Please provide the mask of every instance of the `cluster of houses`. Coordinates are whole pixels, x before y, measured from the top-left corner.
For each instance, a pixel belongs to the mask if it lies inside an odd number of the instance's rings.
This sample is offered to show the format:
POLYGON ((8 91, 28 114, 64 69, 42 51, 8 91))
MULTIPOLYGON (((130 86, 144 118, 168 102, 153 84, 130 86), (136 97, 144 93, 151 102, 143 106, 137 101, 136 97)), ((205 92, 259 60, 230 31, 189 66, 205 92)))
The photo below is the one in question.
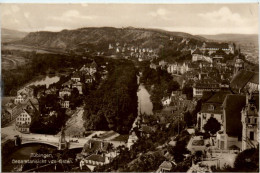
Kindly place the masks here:
POLYGON ((84 65, 78 70, 75 70, 72 74, 70 79, 64 83, 63 82, 62 87, 59 91, 60 103, 62 108, 69 108, 70 106, 70 98, 73 88, 76 88, 81 96, 83 93, 83 88, 85 84, 89 84, 93 83, 96 79, 97 67, 97 65, 95 61, 92 62, 92 63, 84 65))
POLYGON ((146 60, 149 59, 158 58, 158 52, 155 50, 151 48, 145 48, 145 47, 129 45, 125 43, 121 45, 118 41, 117 43, 113 45, 113 44, 110 43, 108 49, 108 50, 113 51, 118 54, 119 53, 121 53, 125 58, 129 58, 131 57, 136 58, 140 61, 146 60))
POLYGON ((76 160, 80 161, 79 162, 80 169, 83 171, 89 172, 93 172, 96 166, 102 166, 102 165, 110 163, 118 154, 117 150, 113 142, 111 142, 103 140, 89 139, 91 140, 88 140, 86 144, 85 144, 81 153, 77 154, 76 160))
POLYGON ((22 88, 17 91, 17 96, 15 97, 3 97, 2 100, 2 105, 1 116, 2 126, 3 126, 14 121, 15 121, 15 126, 16 130, 17 130, 24 133, 28 133, 33 116, 37 116, 35 115, 39 113, 39 104, 38 100, 34 97, 33 88, 27 86, 23 88, 22 88))
MULTIPOLYGON (((17 97, 2 97, 2 113, 1 115, 2 125, 5 125, 11 122, 15 121, 16 127, 17 130, 24 133, 30 133, 30 127, 32 119, 35 116, 42 115, 39 111, 39 104, 38 99, 45 95, 52 94, 59 94, 59 103, 61 107, 67 109, 71 107, 70 97, 73 90, 75 87, 81 96, 83 93, 83 89, 84 85, 92 84, 96 79, 97 67, 98 67, 95 61, 91 62, 93 63, 86 64, 82 66, 79 70, 75 70, 72 74, 69 80, 63 83, 59 89, 53 86, 47 89, 42 90, 38 91, 37 95, 38 96, 34 97, 34 88, 30 86, 23 87, 17 91, 17 97)), ((107 73, 106 67, 104 64, 101 68, 102 68, 102 79, 106 79, 107 73)), ((48 117, 56 114, 57 113, 50 108, 48 113, 48 117)), ((48 105, 44 107, 49 108, 48 105)))
MULTIPOLYGON (((192 61, 185 61, 181 63, 176 62, 172 63, 161 60, 158 64, 150 63, 150 68, 155 69, 161 68, 162 69, 167 70, 168 73, 182 77, 182 88, 185 86, 191 87, 193 91, 193 101, 201 99, 202 103, 201 109, 197 114, 197 120, 196 129, 200 132, 204 133, 205 131, 204 127, 207 123, 209 119, 214 118, 220 125, 220 130, 215 134, 211 134, 210 139, 204 139, 203 136, 193 136, 190 141, 187 147, 191 152, 201 151, 205 152, 209 145, 212 150, 219 151, 237 151, 239 152, 251 148, 256 148, 259 144, 259 140, 258 136, 259 132, 259 73, 245 68, 244 62, 239 55, 232 60, 227 61, 223 61, 223 56, 215 54, 217 51, 221 49, 227 54, 234 54, 234 46, 226 44, 205 44, 199 49, 197 48, 191 53, 192 57, 192 61)), ((176 93, 172 93, 172 95, 162 99, 162 103, 165 108, 175 104, 191 105, 193 103, 184 103, 186 99, 181 100, 181 97, 176 97, 176 93), (179 98, 182 102, 177 102, 179 98)), ((169 161, 165 161, 161 165, 158 172, 169 172, 175 164, 169 161)), ((193 164, 194 170, 196 166, 200 169, 202 167, 193 164)))

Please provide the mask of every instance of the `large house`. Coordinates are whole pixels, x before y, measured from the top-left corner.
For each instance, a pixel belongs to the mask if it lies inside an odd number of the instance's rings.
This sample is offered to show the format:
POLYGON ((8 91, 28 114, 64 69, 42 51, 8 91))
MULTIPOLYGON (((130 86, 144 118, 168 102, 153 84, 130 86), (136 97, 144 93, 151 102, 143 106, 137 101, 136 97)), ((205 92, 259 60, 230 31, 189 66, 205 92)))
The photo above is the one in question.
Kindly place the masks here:
POLYGON ((20 103, 15 103, 15 98, 11 97, 13 98, 7 99, 5 99, 3 98, 1 114, 2 120, 3 121, 2 124, 8 123, 9 122, 13 120, 19 115, 20 115, 23 110, 24 109, 29 107, 33 108, 38 111, 39 109, 39 103, 37 99, 33 98, 28 98, 28 97, 20 103), (6 100, 8 101, 5 101, 6 100))
POLYGON ((101 166, 105 164, 108 164, 116 155, 113 148, 113 144, 105 141, 91 140, 89 140, 84 146, 82 152, 76 156, 78 157, 76 158, 80 159, 80 168, 83 170, 87 170, 82 168, 84 168, 84 167, 93 171, 96 166, 101 166))
POLYGON ((65 98, 65 99, 60 100, 60 104, 62 108, 69 108, 70 106, 70 101, 69 100, 65 98))
POLYGON ((234 46, 230 44, 226 43, 222 43, 208 42, 204 42, 202 48, 201 46, 201 51, 206 52, 207 50, 209 54, 215 53, 219 50, 222 50, 227 54, 231 53, 234 54, 234 46))
POLYGON ((236 147, 241 149, 242 147, 242 127, 241 116, 241 112, 243 108, 246 104, 246 96, 242 95, 234 94, 230 94, 228 95, 227 95, 223 103, 223 109, 224 127, 223 131, 219 131, 217 134, 216 141, 216 146, 220 149, 228 149, 236 147))
POLYGON ((167 72, 171 74, 183 74, 191 70, 189 67, 189 63, 184 63, 186 62, 182 63, 176 63, 178 62, 171 64, 167 64, 167 72))
POLYGON ((94 171, 94 168, 97 166, 103 166, 104 164, 108 164, 110 162, 109 158, 104 155, 93 154, 85 158, 83 158, 80 162, 80 169, 83 170, 87 170, 89 169, 90 171, 94 171))
POLYGON ((205 61, 211 63, 213 63, 213 59, 211 57, 204 55, 203 54, 199 49, 198 47, 197 49, 195 49, 192 53, 192 62, 199 61, 205 61))
POLYGON ((75 82, 79 82, 81 80, 81 76, 79 72, 77 71, 73 73, 71 77, 71 80, 75 82))
POLYGON ((97 71, 97 64, 94 60, 91 64, 83 65, 83 66, 79 71, 83 73, 88 73, 86 74, 92 75, 96 73, 97 71))
POLYGON ((74 89, 72 88, 77 88, 79 92, 79 94, 83 94, 83 83, 77 80, 72 80, 72 79, 62 84, 63 87, 65 88, 74 89))
POLYGON ((29 130, 32 119, 33 114, 33 110, 27 110, 29 109, 25 110, 25 108, 21 113, 16 119, 16 124, 15 122, 16 128, 17 130, 23 133, 28 133, 31 131, 29 130))
POLYGON ((221 125, 221 130, 225 130, 224 129, 225 118, 224 120, 222 105, 224 101, 227 94, 230 94, 230 92, 221 91, 219 92, 214 93, 208 92, 204 93, 204 97, 209 97, 205 99, 207 99, 202 105, 201 111, 197 113, 197 115, 198 129, 203 132, 204 132, 204 127, 208 120, 212 117, 216 119, 221 125))
POLYGON ((71 89, 67 87, 62 88, 59 92, 59 96, 60 98, 64 98, 64 96, 70 96, 71 94, 71 89))
POLYGON ((245 150, 254 147, 256 148, 259 144, 259 96, 257 96, 254 98, 255 97, 251 95, 247 95, 246 104, 244 108, 243 108, 241 112, 242 130, 242 150, 245 150))
POLYGON ((196 97, 202 97, 204 91, 220 91, 220 84, 217 82, 211 79, 205 79, 203 80, 198 80, 193 86, 193 96, 196 97))

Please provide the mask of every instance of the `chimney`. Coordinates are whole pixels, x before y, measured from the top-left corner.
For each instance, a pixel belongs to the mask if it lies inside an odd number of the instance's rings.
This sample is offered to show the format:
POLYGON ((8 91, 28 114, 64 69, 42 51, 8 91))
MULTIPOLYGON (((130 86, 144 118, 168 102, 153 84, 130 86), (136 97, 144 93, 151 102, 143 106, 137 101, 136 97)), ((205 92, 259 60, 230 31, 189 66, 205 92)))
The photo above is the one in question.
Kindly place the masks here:
POLYGON ((92 144, 90 140, 89 144, 89 148, 92 148, 92 144))
POLYGON ((102 150, 104 146, 104 142, 101 142, 101 148, 102 150))

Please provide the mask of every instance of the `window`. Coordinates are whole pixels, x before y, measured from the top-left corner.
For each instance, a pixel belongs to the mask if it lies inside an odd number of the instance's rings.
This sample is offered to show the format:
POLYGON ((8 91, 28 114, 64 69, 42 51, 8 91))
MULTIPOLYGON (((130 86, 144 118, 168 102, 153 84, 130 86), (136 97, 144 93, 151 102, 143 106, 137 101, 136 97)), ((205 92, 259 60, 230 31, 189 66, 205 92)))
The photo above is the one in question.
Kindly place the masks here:
POLYGON ((255 118, 255 124, 257 124, 257 118, 255 118))
POLYGON ((215 109, 214 105, 210 105, 209 108, 209 110, 214 110, 215 109))
POLYGON ((254 140, 254 132, 252 130, 250 133, 250 140, 254 140))

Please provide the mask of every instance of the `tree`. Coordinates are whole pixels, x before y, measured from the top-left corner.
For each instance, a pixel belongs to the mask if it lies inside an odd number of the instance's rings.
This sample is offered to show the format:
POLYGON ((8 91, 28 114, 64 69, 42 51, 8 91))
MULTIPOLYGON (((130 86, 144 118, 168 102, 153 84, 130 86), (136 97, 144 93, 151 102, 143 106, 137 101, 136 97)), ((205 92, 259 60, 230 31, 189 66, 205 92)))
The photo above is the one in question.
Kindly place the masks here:
POLYGON ((173 80, 172 79, 168 85, 168 94, 171 94, 172 91, 174 91, 178 90, 180 86, 178 82, 173 80))
POLYGON ((192 116, 190 112, 188 111, 184 113, 184 121, 185 121, 187 126, 189 127, 193 125, 192 116))
POLYGON ((191 100, 193 97, 193 91, 192 87, 186 86, 184 86, 182 90, 182 93, 185 94, 186 94, 188 100, 191 100))
POLYGON ((211 117, 204 126, 204 129, 206 132, 210 132, 212 134, 216 134, 216 132, 220 130, 221 124, 213 117, 211 117))
POLYGON ((237 171, 250 172, 259 172, 259 149, 253 148, 252 149, 248 149, 243 151, 244 152, 239 153, 234 163, 234 167, 237 171))

